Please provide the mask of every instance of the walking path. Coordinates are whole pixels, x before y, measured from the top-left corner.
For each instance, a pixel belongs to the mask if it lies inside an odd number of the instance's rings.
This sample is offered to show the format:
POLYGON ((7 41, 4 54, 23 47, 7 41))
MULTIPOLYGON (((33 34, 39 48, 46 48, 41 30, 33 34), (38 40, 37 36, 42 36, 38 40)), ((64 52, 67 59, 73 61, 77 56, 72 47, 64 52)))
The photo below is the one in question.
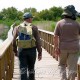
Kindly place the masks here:
MULTIPOLYGON (((52 55, 51 57, 50 54, 46 51, 43 49, 43 57, 41 61, 38 61, 36 58, 35 72, 36 70, 36 80, 60 80, 60 76, 59 72, 58 61, 56 61, 53 57, 52 59, 52 55)), ((18 63, 18 59, 19 58, 15 57, 14 70, 14 75, 12 80, 20 80, 20 75, 18 63)))

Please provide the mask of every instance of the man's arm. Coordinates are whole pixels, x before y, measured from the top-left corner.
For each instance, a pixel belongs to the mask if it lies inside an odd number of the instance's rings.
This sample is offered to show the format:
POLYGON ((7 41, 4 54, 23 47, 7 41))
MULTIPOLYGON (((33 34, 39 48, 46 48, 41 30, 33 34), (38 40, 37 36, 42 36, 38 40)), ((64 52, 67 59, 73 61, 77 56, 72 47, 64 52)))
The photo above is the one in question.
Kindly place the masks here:
POLYGON ((41 44, 42 46, 41 42, 39 32, 37 27, 35 25, 34 28, 34 36, 36 40, 36 45, 38 53, 38 60, 41 60, 42 56, 42 51, 41 44))
POLYGON ((54 44, 54 49, 53 53, 54 51, 54 56, 57 61, 58 61, 58 57, 60 53, 59 46, 59 37, 56 35, 54 35, 54 40, 53 38, 54 44))
POLYGON ((59 31, 60 26, 58 22, 55 27, 54 34, 53 43, 54 41, 54 49, 53 53, 54 51, 54 56, 57 61, 58 59, 58 57, 60 53, 59 45, 59 41, 60 29, 59 31))
POLYGON ((18 31, 16 27, 15 27, 13 31, 13 50, 15 54, 16 56, 17 54, 17 50, 16 39, 18 35, 18 31))
POLYGON ((54 34, 54 48, 57 49, 59 48, 59 42, 60 30, 60 25, 58 21, 55 27, 54 34))
POLYGON ((54 48, 57 49, 59 48, 59 36, 55 35, 54 36, 54 48))

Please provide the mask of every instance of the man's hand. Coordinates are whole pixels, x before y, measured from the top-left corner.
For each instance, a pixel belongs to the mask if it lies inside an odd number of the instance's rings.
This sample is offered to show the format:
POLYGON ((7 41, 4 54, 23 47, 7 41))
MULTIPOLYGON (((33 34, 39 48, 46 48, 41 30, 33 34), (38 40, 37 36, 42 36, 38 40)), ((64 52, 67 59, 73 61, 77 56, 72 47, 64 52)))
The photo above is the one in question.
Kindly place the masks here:
POLYGON ((54 49, 54 56, 57 61, 58 61, 58 58, 60 54, 60 52, 59 48, 55 48, 57 49, 54 49))
POLYGON ((38 60, 39 62, 42 58, 42 54, 39 54, 38 52, 38 60))
POLYGON ((56 48, 55 51, 57 55, 60 55, 60 49, 58 48, 56 48))
POLYGON ((15 56, 18 57, 18 53, 15 53, 15 56))
POLYGON ((13 50, 14 53, 17 58, 18 56, 18 51, 17 50, 13 50))

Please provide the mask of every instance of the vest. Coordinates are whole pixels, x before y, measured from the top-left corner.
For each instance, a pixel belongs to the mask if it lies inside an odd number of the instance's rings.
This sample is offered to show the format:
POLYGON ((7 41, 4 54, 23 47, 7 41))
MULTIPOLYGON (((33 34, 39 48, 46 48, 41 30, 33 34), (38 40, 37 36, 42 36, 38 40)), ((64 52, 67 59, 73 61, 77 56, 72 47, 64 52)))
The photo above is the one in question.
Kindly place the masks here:
POLYGON ((25 23, 24 25, 20 25, 18 28, 19 34, 18 32, 17 44, 18 48, 32 48, 36 46, 35 41, 36 43, 36 41, 33 35, 32 30, 32 25, 31 24, 27 24, 27 26, 25 23))

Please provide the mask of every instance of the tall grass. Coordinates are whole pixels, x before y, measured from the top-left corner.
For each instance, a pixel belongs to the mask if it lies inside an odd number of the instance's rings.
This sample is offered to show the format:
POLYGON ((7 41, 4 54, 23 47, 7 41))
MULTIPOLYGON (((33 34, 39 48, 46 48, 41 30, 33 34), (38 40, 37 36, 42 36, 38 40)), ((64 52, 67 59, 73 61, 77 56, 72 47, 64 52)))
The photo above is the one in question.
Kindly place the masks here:
MULTIPOLYGON (((56 22, 52 21, 33 21, 34 26, 35 25, 40 29, 41 29, 53 32, 55 27, 56 22)), ((8 26, 8 29, 3 31, 2 35, 0 35, 0 38, 4 40, 7 38, 7 34, 9 29, 10 29, 10 27, 13 23, 17 23, 15 24, 19 25, 21 21, 18 20, 18 21, 7 20, 3 21, 0 20, 0 23, 6 25, 4 26, 8 26)))
POLYGON ((7 37, 8 30, 4 30, 4 31, 0 37, 0 39, 5 40, 7 37))
POLYGON ((52 21, 34 21, 33 24, 34 24, 40 29, 41 29, 53 32, 55 27, 56 22, 52 21))
POLYGON ((10 26, 14 23, 16 23, 18 25, 21 21, 20 20, 14 21, 16 20, 11 20, 8 19, 4 20, 0 20, 0 24, 4 24, 6 27, 7 25, 10 30, 10 26))

